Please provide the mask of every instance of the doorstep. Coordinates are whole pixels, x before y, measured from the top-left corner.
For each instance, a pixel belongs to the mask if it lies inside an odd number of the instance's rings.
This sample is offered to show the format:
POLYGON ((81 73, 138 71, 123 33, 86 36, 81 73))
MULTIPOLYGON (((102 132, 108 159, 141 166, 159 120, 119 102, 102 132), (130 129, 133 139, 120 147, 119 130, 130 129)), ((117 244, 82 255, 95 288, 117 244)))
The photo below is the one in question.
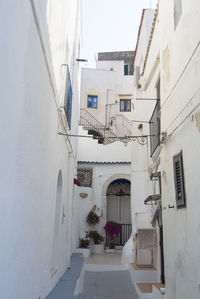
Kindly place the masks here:
POLYGON ((156 298, 160 299, 165 298, 160 290, 165 288, 165 285, 161 283, 137 283, 136 286, 138 293, 141 299, 152 299, 156 298))
POLYGON ((160 281, 160 276, 159 272, 155 267, 151 266, 138 266, 134 263, 130 263, 132 264, 129 264, 129 271, 132 281, 134 284, 139 283, 159 283, 160 281))
POLYGON ((151 271, 156 271, 158 270, 154 267, 150 265, 137 265, 134 263, 129 264, 134 268, 134 270, 138 271, 136 270, 142 270, 142 271, 146 270, 151 271))

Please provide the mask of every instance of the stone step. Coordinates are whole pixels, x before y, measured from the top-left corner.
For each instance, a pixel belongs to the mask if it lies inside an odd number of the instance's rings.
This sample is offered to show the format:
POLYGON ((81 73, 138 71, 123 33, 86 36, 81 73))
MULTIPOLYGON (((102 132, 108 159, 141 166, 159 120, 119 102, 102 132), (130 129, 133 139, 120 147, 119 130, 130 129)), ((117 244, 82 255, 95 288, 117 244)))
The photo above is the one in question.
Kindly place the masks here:
POLYGON ((165 297, 160 290, 165 288, 165 285, 160 283, 136 283, 136 287, 139 295, 140 297, 140 299, 164 299, 165 297))
POLYGON ((156 268, 152 267, 143 267, 145 266, 139 267, 132 263, 133 264, 129 264, 129 272, 133 283, 159 283, 160 281, 160 276, 159 272, 156 268))

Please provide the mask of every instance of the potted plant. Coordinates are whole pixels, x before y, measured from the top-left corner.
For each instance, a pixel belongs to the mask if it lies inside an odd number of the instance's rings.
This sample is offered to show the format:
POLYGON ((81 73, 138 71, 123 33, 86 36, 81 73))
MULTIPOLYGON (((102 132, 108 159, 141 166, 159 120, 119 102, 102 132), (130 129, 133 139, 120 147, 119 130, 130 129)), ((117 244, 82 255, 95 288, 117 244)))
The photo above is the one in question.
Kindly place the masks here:
POLYGON ((107 221, 106 225, 104 226, 104 230, 105 230, 107 235, 109 236, 111 241, 109 245, 109 249, 105 250, 108 252, 112 252, 116 251, 114 249, 115 247, 114 242, 115 236, 119 236, 120 232, 121 234, 122 228, 121 224, 114 221, 107 221))
POLYGON ((87 239, 80 239, 80 248, 88 248, 89 247, 90 241, 87 239))
POLYGON ((90 225, 97 225, 95 224, 99 223, 100 219, 100 215, 99 217, 94 211, 90 211, 87 217, 87 218, 86 222, 90 225))
POLYGON ((102 243, 104 239, 103 238, 97 231, 92 231, 88 232, 87 236, 91 239, 92 243, 91 247, 92 253, 103 253, 104 249, 104 244, 102 243))
POLYGON ((109 249, 110 248, 110 244, 111 243, 107 242, 105 244, 105 250, 109 249))

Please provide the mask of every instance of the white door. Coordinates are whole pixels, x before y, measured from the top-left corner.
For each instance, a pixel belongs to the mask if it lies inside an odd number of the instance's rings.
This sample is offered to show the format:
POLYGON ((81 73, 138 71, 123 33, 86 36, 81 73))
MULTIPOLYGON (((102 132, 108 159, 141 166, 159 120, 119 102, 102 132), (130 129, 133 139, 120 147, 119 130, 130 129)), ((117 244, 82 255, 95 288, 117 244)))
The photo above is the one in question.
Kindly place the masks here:
POLYGON ((131 215, 130 200, 130 196, 126 195, 119 196, 113 195, 108 195, 107 198, 107 221, 114 221, 118 222, 122 224, 131 224, 131 215))

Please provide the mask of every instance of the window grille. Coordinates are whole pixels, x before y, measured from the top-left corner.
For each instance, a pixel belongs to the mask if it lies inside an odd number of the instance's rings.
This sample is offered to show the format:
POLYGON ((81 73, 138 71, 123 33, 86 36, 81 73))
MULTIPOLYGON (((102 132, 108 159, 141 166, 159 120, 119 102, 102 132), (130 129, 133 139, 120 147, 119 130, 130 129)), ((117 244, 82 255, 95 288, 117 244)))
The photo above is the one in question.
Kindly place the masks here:
POLYGON ((69 128, 70 130, 71 128, 71 123, 72 107, 72 88, 70 76, 69 67, 67 66, 66 82, 65 97, 64 105, 64 109, 66 116, 69 128))
POLYGON ((92 180, 93 170, 92 168, 88 168, 78 167, 77 172, 77 178, 80 183, 81 186, 86 187, 92 187, 92 180))

